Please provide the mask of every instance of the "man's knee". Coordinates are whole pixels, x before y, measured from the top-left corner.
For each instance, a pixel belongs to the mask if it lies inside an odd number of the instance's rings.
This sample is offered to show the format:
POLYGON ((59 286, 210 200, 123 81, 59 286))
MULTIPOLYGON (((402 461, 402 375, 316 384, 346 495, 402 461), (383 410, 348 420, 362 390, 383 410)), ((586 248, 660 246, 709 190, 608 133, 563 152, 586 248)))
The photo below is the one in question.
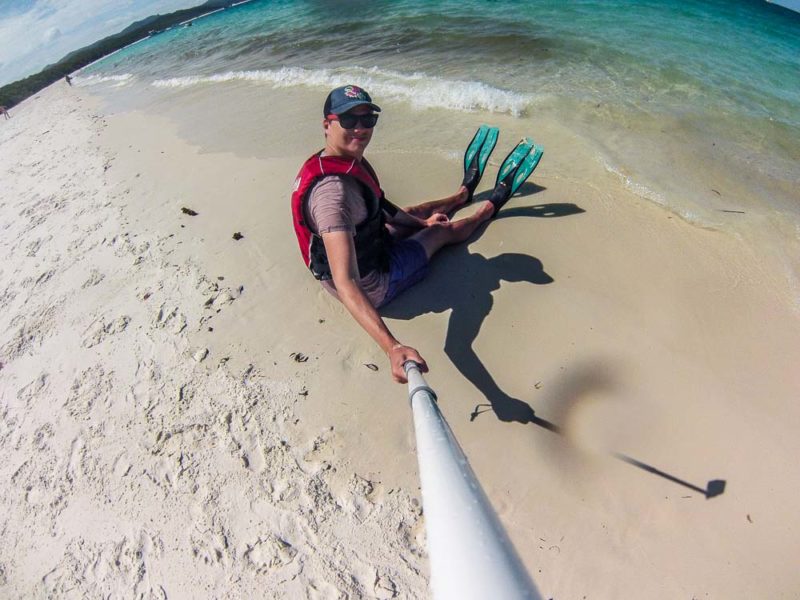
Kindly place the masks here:
POLYGON ((464 235, 465 232, 453 222, 436 223, 429 226, 415 234, 412 238, 419 242, 425 249, 429 259, 443 247, 452 244, 459 243, 467 239, 468 235, 464 235))

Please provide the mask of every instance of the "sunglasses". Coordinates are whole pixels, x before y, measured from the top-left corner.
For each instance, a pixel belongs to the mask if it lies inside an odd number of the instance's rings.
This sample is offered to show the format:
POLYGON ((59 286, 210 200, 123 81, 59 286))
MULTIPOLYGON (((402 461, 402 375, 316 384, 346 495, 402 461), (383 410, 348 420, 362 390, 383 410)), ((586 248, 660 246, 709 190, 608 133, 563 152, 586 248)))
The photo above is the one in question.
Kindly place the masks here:
POLYGON ((342 128, 347 129, 355 129, 359 123, 362 128, 371 129, 376 125, 379 114, 369 113, 360 115, 344 113, 340 115, 328 115, 328 120, 338 120, 342 128))

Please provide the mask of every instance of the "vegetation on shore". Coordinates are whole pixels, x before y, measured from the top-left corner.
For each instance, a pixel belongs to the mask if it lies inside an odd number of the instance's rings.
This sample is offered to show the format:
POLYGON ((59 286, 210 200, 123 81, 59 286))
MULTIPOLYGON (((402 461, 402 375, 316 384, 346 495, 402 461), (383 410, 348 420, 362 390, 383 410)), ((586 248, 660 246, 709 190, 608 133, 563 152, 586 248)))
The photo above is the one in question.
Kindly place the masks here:
POLYGON ((163 15, 154 15, 133 23, 119 33, 109 36, 81 49, 71 52, 57 62, 46 67, 39 72, 0 88, 0 106, 10 108, 55 82, 83 67, 128 45, 183 22, 197 17, 217 9, 230 7, 235 0, 210 0, 196 7, 180 10, 163 15))

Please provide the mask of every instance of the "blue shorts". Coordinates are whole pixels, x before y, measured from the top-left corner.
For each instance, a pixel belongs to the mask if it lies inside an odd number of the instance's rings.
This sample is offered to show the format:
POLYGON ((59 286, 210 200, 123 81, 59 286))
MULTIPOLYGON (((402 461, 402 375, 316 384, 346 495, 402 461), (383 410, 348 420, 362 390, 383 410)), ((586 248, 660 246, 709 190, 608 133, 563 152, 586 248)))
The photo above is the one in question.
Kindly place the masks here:
POLYGON ((425 249, 418 241, 411 239, 405 239, 392 244, 389 249, 390 261, 390 280, 386 295, 379 306, 384 306, 404 291, 425 278, 429 270, 429 262, 425 249))

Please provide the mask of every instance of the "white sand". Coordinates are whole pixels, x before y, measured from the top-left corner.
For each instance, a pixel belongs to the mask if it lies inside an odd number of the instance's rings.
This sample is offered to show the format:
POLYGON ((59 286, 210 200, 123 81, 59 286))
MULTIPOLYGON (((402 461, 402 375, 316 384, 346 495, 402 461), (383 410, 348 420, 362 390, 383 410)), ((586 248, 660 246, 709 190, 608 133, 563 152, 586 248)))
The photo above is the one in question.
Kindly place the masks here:
MULTIPOLYGON (((297 167, 319 142, 318 133, 262 140, 270 156, 244 157, 187 144, 169 119, 136 113, 102 116, 100 105, 82 90, 57 85, 17 108, 0 130, 2 245, 0 315, 2 485, 0 595, 10 597, 426 597, 427 567, 410 418, 404 389, 392 383, 382 354, 302 267, 290 226, 287 196, 297 167)), ((632 195, 613 176, 590 168, 571 143, 543 130, 548 154, 533 181, 546 189, 514 201, 473 243, 438 256, 431 277, 386 310, 392 330, 426 356, 441 405, 539 588, 546 598, 793 598, 800 587, 797 510, 800 407, 800 326, 794 289, 781 262, 783 242, 753 230, 752 237, 699 229, 632 195), (564 430, 561 437, 533 423, 502 422, 491 411, 469 418, 489 397, 499 411, 533 407, 536 416, 564 430), (713 479, 726 480, 725 492, 713 498, 609 456, 616 451, 702 489, 713 479), (581 164, 580 180, 568 167, 581 164)), ((392 197, 411 202, 450 191, 458 159, 393 153, 389 126, 370 155, 392 197)))
POLYGON ((3 454, 0 565, 1 597, 125 598, 260 597, 313 598, 418 596, 425 585, 424 543, 418 502, 405 490, 388 488, 351 469, 337 454, 341 436, 332 426, 308 430, 297 426, 296 402, 303 401, 301 381, 268 376, 258 368, 232 369, 190 339, 213 314, 234 310, 242 295, 235 280, 220 281, 194 260, 172 260, 173 237, 130 227, 126 209, 135 191, 116 185, 112 174, 116 157, 97 144, 105 123, 91 100, 55 87, 19 108, 2 132, 2 349, 0 442, 3 454))

